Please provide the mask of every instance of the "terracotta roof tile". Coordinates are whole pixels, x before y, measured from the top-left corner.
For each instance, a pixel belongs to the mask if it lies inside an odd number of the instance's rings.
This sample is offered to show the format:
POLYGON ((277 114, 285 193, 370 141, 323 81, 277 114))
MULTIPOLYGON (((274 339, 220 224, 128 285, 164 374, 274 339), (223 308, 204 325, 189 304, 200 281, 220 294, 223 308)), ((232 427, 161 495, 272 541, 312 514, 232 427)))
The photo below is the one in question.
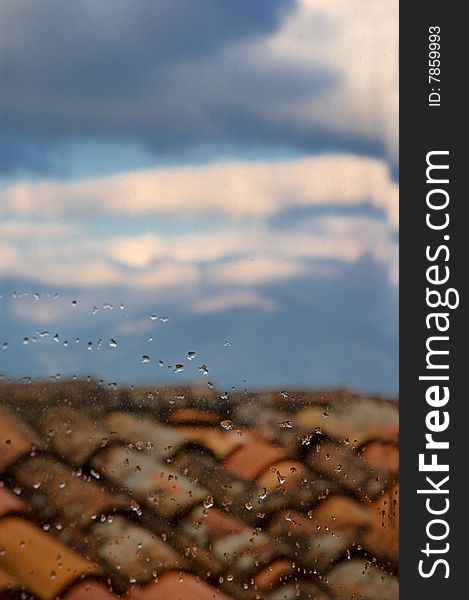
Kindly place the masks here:
POLYGON ((0 598, 5 599, 14 598, 16 594, 14 593, 20 591, 22 586, 13 576, 1 568, 0 569, 0 598))
POLYGON ((144 587, 133 587, 130 591, 130 600, 228 600, 232 600, 231 597, 209 585, 203 581, 187 573, 178 573, 172 572, 163 575, 156 581, 144 587))
POLYGON ((324 591, 314 584, 308 581, 300 580, 296 583, 291 582, 281 586, 276 590, 266 596, 264 596, 265 600, 330 600, 330 596, 324 591))
POLYGON ((28 521, 17 517, 6 517, 0 520, 0 546, 3 550, 0 556, 0 567, 4 569, 34 593, 42 600, 52 600, 75 580, 81 576, 100 572, 97 567, 68 548, 53 537, 45 533, 28 521))
POLYGON ((63 525, 71 525, 82 528, 86 528, 102 515, 110 515, 119 510, 131 510, 131 502, 124 496, 117 493, 112 493, 93 477, 86 477, 85 473, 80 470, 74 470, 47 456, 39 455, 21 462, 14 470, 14 478, 17 483, 31 492, 31 505, 43 519, 48 519, 57 512, 63 525))
POLYGON ((67 459, 71 464, 79 466, 83 465, 96 450, 108 444, 108 431, 94 419, 67 406, 60 406, 49 410, 39 422, 39 428, 44 437, 48 440, 49 446, 55 450, 59 455, 67 459))
POLYGON ((172 410, 168 417, 168 423, 175 425, 181 425, 185 424, 192 425, 205 425, 210 424, 215 425, 219 425, 221 418, 218 414, 205 410, 189 407, 185 407, 172 410))
POLYGON ((234 408, 233 412, 237 422, 251 427, 265 439, 284 448, 287 454, 293 455, 298 445, 298 431, 294 426, 291 413, 274 409, 270 407, 263 407, 259 411, 259 405, 252 403, 246 404, 244 403, 239 406, 234 408))
POLYGON ((203 509, 199 507, 191 512, 184 521, 183 530, 200 544, 210 548, 214 556, 223 564, 227 565, 231 574, 241 576, 245 582, 248 575, 253 575, 279 557, 286 557, 288 553, 287 547, 282 542, 277 543, 259 528, 251 527, 239 519, 225 514, 215 508, 203 509))
POLYGON ((399 472, 399 449, 397 445, 392 443, 384 443, 380 441, 372 441, 362 448, 360 455, 371 465, 381 470, 396 474, 399 472))
POLYGON ((110 441, 121 440, 126 443, 130 443, 147 452, 157 459, 163 460, 171 456, 176 452, 178 448, 186 443, 185 438, 176 429, 160 424, 149 417, 143 415, 118 412, 107 415, 105 419, 105 424, 108 428, 110 441))
POLYGON ((257 483, 260 488, 264 488, 269 493, 276 492, 283 495, 290 505, 297 507, 309 507, 314 503, 326 497, 335 489, 335 485, 328 480, 312 472, 309 468, 299 461, 285 460, 273 464, 270 468, 257 478, 257 483))
POLYGON ((241 533, 245 528, 245 524, 241 521, 215 508, 206 508, 199 506, 192 510, 190 514, 183 521, 182 527, 191 537, 195 539, 202 545, 211 546, 214 542, 227 536, 241 533))
POLYGON ((270 444, 260 440, 251 440, 250 442, 243 445, 228 457, 224 464, 225 468, 235 474, 246 479, 254 479, 266 469, 274 463, 287 457, 284 448, 270 444))
POLYGON ((365 510, 361 511, 358 502, 345 498, 343 503, 337 502, 335 496, 323 503, 314 511, 310 511, 309 516, 291 511, 280 513, 270 524, 268 530, 271 536, 275 539, 285 540, 292 548, 296 561, 302 566, 311 568, 311 566, 323 572, 349 549, 360 541, 359 534, 364 526, 370 522, 370 516, 365 510), (342 522, 341 512, 348 509, 352 512, 350 521, 342 522))
POLYGON ((387 486, 391 483, 391 478, 389 473, 373 467, 353 450, 343 445, 330 442, 323 442, 310 453, 306 462, 317 471, 329 477, 334 480, 350 493, 363 497, 373 499, 387 486))
POLYGON ((63 596, 63 600, 117 600, 117 596, 110 592, 106 586, 99 582, 91 580, 85 580, 87 581, 80 582, 76 584, 63 596))
POLYGON ((125 488, 141 499, 149 507, 165 517, 172 518, 205 498, 208 492, 172 468, 135 449, 130 450, 122 446, 117 446, 103 450, 93 458, 91 465, 98 471, 120 487, 125 488))
POLYGON ((92 547, 97 553, 100 559, 106 563, 117 573, 131 583, 136 582, 145 582, 153 579, 162 572, 173 569, 183 569, 187 566, 187 562, 176 550, 153 534, 146 530, 129 522, 124 517, 114 517, 112 522, 98 523, 92 527, 93 537, 91 541, 92 547))
POLYGON ((215 458, 203 452, 190 451, 179 454, 173 462, 173 466, 188 477, 197 481, 207 489, 209 494, 214 500, 216 505, 249 521, 255 520, 257 509, 269 513, 284 505, 285 501, 281 496, 273 494, 264 494, 262 488, 252 482, 240 478, 224 469, 215 458))
POLYGON ((374 399, 364 399, 338 402, 326 410, 319 406, 306 407, 300 410, 294 419, 295 424, 309 430, 314 430, 317 426, 327 435, 340 441, 348 439, 353 445, 361 445, 369 440, 376 439, 395 442, 398 438, 398 411, 395 403, 378 401, 374 399))
POLYGON ((178 427, 178 431, 187 442, 192 443, 196 443, 209 449, 216 456, 221 460, 232 453, 235 450, 247 442, 250 438, 249 433, 242 431, 229 431, 223 430, 213 427, 204 427, 185 426, 178 427))
POLYGON ((255 584, 260 591, 264 593, 278 587, 286 579, 296 571, 295 565, 293 560, 281 559, 276 561, 259 571, 254 578, 255 584))
MULTIPOLYGON (((141 388, 110 391, 77 382, 65 385, 45 384, 31 388, 0 383, 0 402, 8 403, 9 409, 0 408, 0 468, 6 470, 0 488, 0 580, 16 587, 9 594, 33 593, 35 600, 101 600, 122 599, 219 600, 347 600, 358 595, 364 600, 396 600, 397 578, 375 565, 386 566, 392 574, 398 567, 398 494, 397 404, 373 398, 362 398, 344 390, 329 393, 279 392, 230 394, 229 402, 221 402, 216 392, 192 388, 141 388), (228 419, 234 424, 226 431, 219 423, 228 419), (27 422, 42 432, 42 441, 27 422), (25 515, 37 519, 38 526, 25 519, 25 515)), ((0 587, 1 599, 8 593, 0 587)))
POLYGON ((363 544, 370 553, 383 561, 388 561, 395 565, 398 563, 399 515, 398 492, 398 487, 394 486, 369 506, 370 513, 370 523, 362 538, 363 544))
POLYGON ((15 495, 5 488, 3 482, 0 482, 0 518, 8 514, 17 513, 27 513, 27 505, 16 495, 15 495))
POLYGON ((0 472, 6 469, 19 458, 31 452, 32 449, 41 447, 41 441, 35 433, 27 424, 14 414, 11 410, 0 408, 0 472))
POLYGON ((343 562, 332 569, 328 574, 327 579, 329 588, 333 595, 334 599, 341 600, 349 600, 352 598, 359 598, 362 600, 398 600, 399 595, 397 579, 393 576, 375 566, 370 562, 362 559, 354 559, 354 560, 343 562))

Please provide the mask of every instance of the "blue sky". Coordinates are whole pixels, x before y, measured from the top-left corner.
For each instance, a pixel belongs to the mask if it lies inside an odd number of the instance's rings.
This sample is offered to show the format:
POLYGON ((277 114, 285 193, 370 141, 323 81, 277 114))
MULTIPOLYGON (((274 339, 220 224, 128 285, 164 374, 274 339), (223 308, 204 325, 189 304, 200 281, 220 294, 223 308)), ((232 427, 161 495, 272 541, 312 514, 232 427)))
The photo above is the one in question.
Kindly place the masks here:
POLYGON ((397 104, 397 4, 391 0, 258 1, 190 0, 70 2, 18 0, 0 5, 0 218, 0 373, 13 377, 92 375, 109 383, 211 382, 218 387, 314 388, 343 386, 390 395, 397 394, 398 263, 397 104))

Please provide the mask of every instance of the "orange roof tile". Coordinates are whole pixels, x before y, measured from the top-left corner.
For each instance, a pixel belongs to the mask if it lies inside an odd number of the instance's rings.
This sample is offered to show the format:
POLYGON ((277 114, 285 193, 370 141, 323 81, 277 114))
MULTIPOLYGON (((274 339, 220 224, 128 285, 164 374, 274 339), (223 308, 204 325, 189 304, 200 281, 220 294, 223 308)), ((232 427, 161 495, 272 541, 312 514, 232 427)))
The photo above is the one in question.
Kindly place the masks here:
POLYGON ((178 428, 178 431, 187 443, 196 443, 206 447, 214 453, 219 459, 223 459, 245 443, 250 439, 249 433, 242 431, 228 431, 212 427, 203 427, 183 426, 178 428))
POLYGON ((104 450, 94 457, 92 464, 94 468, 116 484, 129 490, 143 501, 147 506, 166 517, 172 517, 201 501, 207 496, 208 492, 172 468, 155 460, 150 456, 138 451, 116 446, 104 450))
POLYGON ((8 598, 8 593, 11 592, 16 591, 21 589, 21 585, 19 583, 11 574, 1 568, 0 569, 0 598, 8 598))
POLYGON ((370 562, 363 559, 354 559, 352 560, 343 562, 335 567, 328 573, 327 580, 327 584, 335 599, 340 600, 349 600, 352 598, 359 598, 363 600, 398 600, 399 592, 397 579, 393 576, 388 574, 383 570, 375 566, 370 562))
POLYGON ((8 490, 4 488, 3 482, 0 482, 0 517, 13 513, 23 513, 27 512, 27 507, 25 503, 17 496, 13 494, 8 490))
POLYGON ((117 596, 110 592, 106 586, 99 582, 91 580, 86 580, 76 584, 63 596, 63 600, 117 600, 117 596))
POLYGON ((0 567, 4 569, 34 593, 42 600, 52 600, 75 580, 83 575, 99 573, 99 569, 94 565, 74 552, 50 535, 46 534, 30 522, 18 517, 6 517, 0 520, 0 546, 3 550, 0 556, 0 567))
POLYGON ((391 481, 390 473, 376 468, 371 465, 350 448, 333 442, 323 442, 307 457, 307 462, 315 470, 331 478, 350 493, 371 499, 376 497, 391 481))
POLYGON ((11 408, 0 408, 0 467, 7 470, 0 485, 0 582, 35 595, 35 600, 52 600, 57 594, 64 600, 108 600, 112 598, 174 600, 255 600, 256 596, 269 600, 349 600, 354 593, 366 600, 395 600, 398 578, 374 566, 387 564, 392 574, 398 567, 397 445, 398 405, 374 398, 362 398, 346 391, 327 393, 297 392, 285 398, 278 392, 230 394, 229 402, 220 402, 216 393, 193 388, 151 388, 123 389, 117 393, 77 382, 65 386, 47 383, 33 389, 0 383, 0 402, 6 398, 11 408), (231 419, 232 430, 223 430, 219 421, 231 419), (33 514, 43 529, 24 519, 33 514), (41 439, 28 423, 40 429, 41 439))
POLYGON ((9 409, 0 408, 0 472, 6 469, 19 458, 31 452, 34 447, 41 447, 41 441, 32 429, 9 409))
POLYGON ((283 447, 277 446, 258 440, 252 440, 248 443, 243 445, 228 457, 224 464, 225 468, 239 476, 248 479, 254 479, 266 469, 274 463, 286 457, 286 453, 283 447))
POLYGON ((149 581, 155 578, 157 574, 173 569, 184 569, 187 565, 187 561, 172 547, 144 528, 132 524, 122 517, 115 517, 111 522, 97 523, 92 529, 94 539, 92 543, 101 559, 115 569, 131 583, 149 581))
POLYGON ((14 470, 13 474, 16 482, 21 486, 27 488, 34 493, 31 504, 43 518, 47 518, 47 512, 59 514, 62 525, 69 524, 79 527, 87 527, 102 515, 112 514, 118 510, 131 509, 131 501, 121 494, 109 492, 95 477, 88 478, 81 470, 74 470, 47 456, 38 455, 21 462, 14 470))
POLYGON ((399 472, 399 449, 397 445, 392 443, 384 443, 380 441, 373 441, 369 443, 361 450, 360 455, 371 465, 381 470, 396 474, 399 472))
POLYGON ((171 572, 159 577, 157 581, 144 587, 133 587, 130 591, 130 600, 229 600, 233 600, 231 597, 207 584, 202 580, 186 573, 179 573, 171 572))
POLYGON ((81 466, 99 448, 108 445, 108 431, 94 419, 67 406, 59 406, 49 410, 40 420, 38 425, 43 435, 48 441, 50 447, 74 465, 81 466))
POLYGON ((181 445, 186 443, 185 438, 175 429, 161 424, 147 416, 118 412, 106 415, 105 424, 109 431, 109 438, 111 441, 122 440, 126 443, 130 443, 136 445, 138 449, 143 450, 158 459, 165 459, 173 455, 181 445))

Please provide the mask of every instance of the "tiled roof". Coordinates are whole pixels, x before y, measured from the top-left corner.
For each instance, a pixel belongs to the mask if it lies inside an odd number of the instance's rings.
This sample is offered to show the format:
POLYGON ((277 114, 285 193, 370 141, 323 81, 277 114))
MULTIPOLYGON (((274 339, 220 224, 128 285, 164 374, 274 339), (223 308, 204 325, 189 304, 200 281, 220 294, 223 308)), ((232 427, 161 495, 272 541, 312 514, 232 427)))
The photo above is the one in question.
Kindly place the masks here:
POLYGON ((200 388, 107 390, 93 383, 72 382, 62 384, 0 385, 0 597, 46 600, 110 600, 120 597, 130 600, 295 600, 398 600, 398 402, 357 396, 346 391, 320 393, 302 392, 222 394, 200 388))

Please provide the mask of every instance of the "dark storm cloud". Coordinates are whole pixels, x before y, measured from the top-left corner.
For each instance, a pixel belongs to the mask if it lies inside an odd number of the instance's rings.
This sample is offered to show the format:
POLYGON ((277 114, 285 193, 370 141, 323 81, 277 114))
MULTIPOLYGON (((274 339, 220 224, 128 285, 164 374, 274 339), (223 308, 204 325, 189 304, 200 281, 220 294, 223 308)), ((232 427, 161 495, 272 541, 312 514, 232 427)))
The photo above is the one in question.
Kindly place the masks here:
MULTIPOLYGON (((47 160, 48 150, 64 141, 80 138, 101 138, 139 140, 155 151, 165 153, 190 146, 201 147, 212 144, 242 145, 247 142, 305 147, 311 146, 311 132, 278 117, 296 99, 334 84, 334 74, 315 65, 308 74, 303 68, 287 70, 264 61, 248 64, 226 51, 233 43, 245 43, 275 31, 295 3, 284 0, 242 1, 198 0, 161 0, 157 2, 102 1, 64 2, 57 1, 27 2, 20 0, 2 4, 0 8, 0 80, 2 91, 0 102, 0 125, 4 134, 2 145, 3 169, 10 170, 15 164, 44 170, 51 166, 47 160)), ((327 138, 326 132, 317 132, 313 145, 327 138)))
POLYGON ((26 2, 20 0, 1 4, 0 10, 0 72, 2 92, 0 114, 2 130, 29 138, 45 141, 70 136, 123 135, 132 138, 146 137, 155 146, 164 146, 202 134, 208 125, 200 107, 201 97, 215 102, 218 85, 227 85, 209 73, 211 83, 206 81, 207 73, 202 74, 200 81, 189 65, 212 65, 227 44, 268 33, 277 28, 287 8, 295 5, 284 0, 238 1, 200 0, 196 3, 185 0, 161 0, 157 2, 112 0, 69 2, 56 1, 26 2))

